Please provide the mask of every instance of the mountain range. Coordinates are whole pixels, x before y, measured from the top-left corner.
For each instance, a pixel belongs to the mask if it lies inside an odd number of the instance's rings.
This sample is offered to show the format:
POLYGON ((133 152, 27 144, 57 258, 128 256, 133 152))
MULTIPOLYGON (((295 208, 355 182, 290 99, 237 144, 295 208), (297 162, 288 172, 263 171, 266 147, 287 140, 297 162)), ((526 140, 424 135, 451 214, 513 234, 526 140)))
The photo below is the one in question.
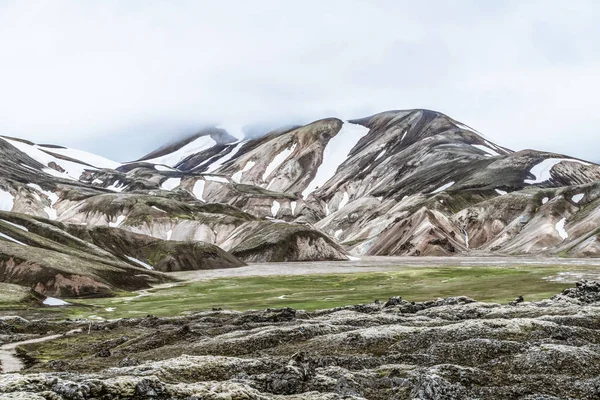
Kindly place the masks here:
POLYGON ((215 126, 162 147, 133 162, 119 163, 84 151, 0 136, 0 281, 34 288, 41 295, 66 297, 114 295, 120 291, 146 288, 152 283, 172 281, 169 271, 236 267, 249 262, 351 260, 370 255, 519 255, 523 254, 600 257, 600 164, 563 155, 533 150, 514 151, 495 143, 470 127, 439 112, 424 110, 401 110, 345 121, 334 117, 268 132, 259 137, 247 138, 239 127, 215 126))

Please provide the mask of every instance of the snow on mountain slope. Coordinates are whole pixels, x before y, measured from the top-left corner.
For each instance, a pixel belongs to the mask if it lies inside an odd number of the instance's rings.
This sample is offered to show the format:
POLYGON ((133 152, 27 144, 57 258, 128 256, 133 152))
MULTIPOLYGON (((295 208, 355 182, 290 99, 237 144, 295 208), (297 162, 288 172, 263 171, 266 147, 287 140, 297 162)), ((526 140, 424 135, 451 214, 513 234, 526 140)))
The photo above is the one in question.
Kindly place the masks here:
POLYGON ((73 149, 67 148, 53 147, 39 146, 41 149, 51 153, 62 155, 72 159, 84 162, 97 168, 104 168, 115 169, 119 167, 121 163, 116 162, 95 154, 84 151, 73 149))
POLYGON ((65 223, 108 226, 165 239, 204 241, 221 246, 253 261, 285 256, 285 240, 294 240, 293 253, 300 257, 343 257, 339 245, 356 255, 435 255, 465 252, 492 252, 505 254, 538 253, 600 256, 597 227, 600 219, 600 165, 561 155, 530 150, 514 152, 493 142, 475 130, 443 114, 428 110, 402 110, 385 112, 345 122, 337 118, 327 118, 304 125, 267 132, 262 137, 246 138, 240 125, 232 124, 209 128, 160 148, 138 161, 121 165, 74 150, 28 144, 8 138, 0 142, 0 150, 8 155, 0 163, 6 172, 0 188, 14 198, 14 210, 52 219, 65 223), (53 175, 70 178, 70 182, 55 179, 53 175), (90 165, 72 161, 84 158, 90 165), (262 247, 271 249, 261 255, 262 247))
POLYGON ((83 161, 79 162, 67 161, 48 154, 43 147, 33 144, 26 143, 19 140, 2 137, 1 139, 8 143, 31 158, 44 166, 43 172, 58 177, 74 180, 78 180, 86 169, 93 169, 94 167, 83 161))
POLYGON ((190 143, 171 153, 151 159, 143 160, 148 163, 163 164, 171 167, 175 167, 180 163, 190 156, 208 149, 216 145, 217 143, 211 136, 201 136, 190 143))
POLYGON ((335 174, 339 166, 347 159, 350 152, 356 145, 360 139, 368 133, 369 129, 361 125, 344 122, 340 132, 331 139, 325 149, 323 156, 323 160, 317 171, 316 175, 306 188, 302 193, 303 197, 305 198, 332 178, 335 174))

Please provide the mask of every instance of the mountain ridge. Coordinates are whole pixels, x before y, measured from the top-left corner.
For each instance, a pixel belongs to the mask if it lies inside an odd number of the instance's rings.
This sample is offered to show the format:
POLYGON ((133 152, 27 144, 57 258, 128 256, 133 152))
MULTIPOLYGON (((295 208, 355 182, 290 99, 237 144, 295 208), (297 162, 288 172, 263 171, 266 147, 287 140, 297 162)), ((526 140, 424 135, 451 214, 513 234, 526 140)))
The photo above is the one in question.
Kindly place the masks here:
MULTIPOLYGON (((559 154, 529 150, 514 151, 497 144, 470 127, 442 113, 429 110, 395 110, 346 121, 331 116, 302 126, 271 130, 260 137, 244 138, 240 128, 231 133, 221 128, 205 128, 195 134, 162 147, 131 163, 118 163, 96 155, 56 145, 40 145, 11 137, 0 137, 0 168, 0 203, 2 211, 28 214, 59 226, 68 233, 77 226, 106 227, 143 236, 171 250, 163 256, 170 261, 152 260, 159 266, 180 258, 175 268, 207 268, 190 260, 208 252, 218 254, 206 247, 177 247, 186 254, 178 256, 170 242, 203 242, 222 249, 213 265, 239 265, 244 262, 330 260, 346 260, 367 255, 535 254, 580 257, 600 257, 600 165, 559 154)), ((1 240, 18 240, 0 225, 1 240)))

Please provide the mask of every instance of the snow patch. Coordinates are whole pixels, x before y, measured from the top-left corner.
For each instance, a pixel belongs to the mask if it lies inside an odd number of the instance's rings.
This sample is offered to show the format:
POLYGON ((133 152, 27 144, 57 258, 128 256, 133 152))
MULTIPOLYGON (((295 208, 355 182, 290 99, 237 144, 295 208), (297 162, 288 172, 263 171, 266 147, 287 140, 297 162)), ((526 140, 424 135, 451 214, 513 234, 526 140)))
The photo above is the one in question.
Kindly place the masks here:
MULTIPOLYGON (((60 159, 49 154, 42 150, 43 148, 37 145, 32 145, 16 140, 1 138, 20 151, 24 153, 44 166, 41 171, 53 176, 65 179, 78 180, 85 170, 92 170, 96 168, 78 163, 60 159), (61 167, 66 172, 60 172, 48 167, 49 163, 54 163, 61 167)), ((46 149, 47 151, 56 150, 61 150, 59 149, 46 149)))
POLYGON ((406 129, 403 134, 400 141, 401 142, 404 140, 408 132, 408 129, 406 129))
POLYGON ((229 183, 229 182, 226 178, 217 176, 204 176, 205 180, 217 182, 224 183, 229 183))
POLYGON ((109 226, 112 227, 116 227, 120 226, 122 222, 127 218, 121 214, 120 216, 118 216, 115 222, 109 222, 109 226))
POLYGON ((377 161, 379 159, 386 153, 387 149, 384 148, 377 156, 374 161, 377 161))
POLYGON ((172 167, 174 167, 188 157, 192 155, 208 149, 217 144, 217 143, 211 136, 208 135, 202 136, 196 139, 179 149, 166 155, 147 160, 142 161, 155 164, 163 164, 172 167))
POLYGON ((2 190, 0 190, 0 210, 5 211, 12 211, 12 209, 14 205, 14 196, 10 193, 6 191, 2 190))
POLYGON ((256 163, 253 161, 248 161, 245 165, 243 169, 233 174, 231 178, 234 182, 239 183, 240 183, 244 172, 246 172, 253 168, 253 167, 256 163))
POLYGON ((431 193, 431 194, 435 194, 446 190, 455 184, 454 180, 440 187, 432 192, 431 193))
POLYGON ((295 211, 297 206, 297 202, 295 201, 293 201, 290 203, 292 215, 293 216, 295 215, 295 211))
POLYGON ((28 245, 13 238, 5 234, 0 232, 0 237, 4 238, 15 243, 19 244, 23 246, 28 246, 28 245))
POLYGON ((337 240, 342 235, 343 231, 342 229, 339 229, 334 232, 334 236, 337 240))
POLYGON ((346 161, 350 152, 355 146, 361 138, 368 134, 369 129, 361 125, 345 122, 338 134, 331 138, 323 153, 323 160, 314 178, 309 184, 302 194, 304 199, 318 188, 322 187, 327 181, 333 177, 341 164, 346 161))
POLYGON ((67 302, 60 299, 51 297, 47 297, 43 302, 44 305, 53 306, 63 306, 71 304, 67 302))
POLYGON ((193 193, 196 198, 204 202, 206 201, 203 197, 205 182, 204 180, 197 180, 193 188, 193 193))
MULTIPOLYGON (((347 256, 350 261, 359 261, 360 259, 359 257, 349 256, 347 256)), ((352 290, 354 289, 349 289, 352 290)))
POLYGON ((535 176, 535 179, 525 179, 524 182, 530 184, 535 184, 545 182, 551 178, 550 172, 554 166, 562 162, 573 162, 578 163, 584 165, 589 165, 591 164, 582 161, 573 159, 555 158, 549 158, 535 165, 531 168, 530 173, 535 176))
POLYGON ((549 199, 548 197, 544 197, 542 200, 542 204, 546 204, 549 200, 549 199))
POLYGON ((53 153, 63 155, 68 157, 79 161, 84 162, 98 168, 116 169, 121 166, 121 163, 116 162, 101 156, 91 153, 79 150, 67 148, 46 148, 43 146, 39 146, 40 148, 53 153))
POLYGON ((173 230, 171 228, 168 232, 167 230, 166 236, 166 240, 171 240, 172 234, 173 234, 173 230))
POLYGON ((159 208, 155 206, 152 206, 151 208, 161 212, 166 213, 166 211, 159 208))
POLYGON ((170 167, 162 165, 156 164, 158 165, 154 165, 154 168, 158 171, 173 171, 174 169, 170 167))
POLYGON ((507 192, 499 189, 495 189, 495 190, 499 195, 503 196, 507 194, 507 192))
POLYGON ((564 240, 568 238, 568 234, 565 229, 566 222, 566 218, 562 218, 555 226, 555 227, 559 234, 562 239, 564 240))
POLYGON ((469 249, 469 237, 468 233, 466 229, 462 228, 461 230, 465 238, 465 244, 467 249, 469 249))
POLYGON ((149 270, 153 270, 153 267, 150 265, 140 260, 133 257, 127 256, 128 259, 133 262, 149 270))
POLYGON ((121 192, 129 185, 126 185, 120 182, 121 181, 116 181, 116 182, 105 188, 116 192, 121 192))
POLYGON ((57 212, 54 208, 54 204, 58 201, 59 197, 53 192, 44 190, 37 184, 30 183, 26 185, 39 192, 47 197, 50 203, 50 207, 45 207, 44 209, 49 219, 53 220, 57 219, 57 212))
POLYGON ((241 142, 235 143, 235 146, 229 153, 222 157, 218 158, 215 162, 211 163, 209 167, 205 172, 208 173, 216 171, 218 169, 225 163, 231 159, 238 153, 241 148, 246 142, 247 141, 245 141, 241 142))
POLYGON ((578 194, 574 196, 573 195, 572 200, 573 202, 578 203, 584 198, 585 194, 578 194))
POLYGON ((348 204, 349 200, 349 196, 348 192, 344 192, 343 198, 342 199, 339 204, 338 209, 339 210, 340 210, 345 206, 348 204))
POLYGON ((28 228, 25 227, 21 225, 13 223, 9 221, 2 219, 0 219, 0 221, 1 221, 12 226, 27 232, 29 231, 28 228))
POLYGON ((297 145, 295 142, 291 147, 286 149, 282 151, 274 157, 267 167, 264 173, 263 172, 262 180, 266 182, 267 179, 273 171, 280 167, 283 162, 288 158, 295 149, 297 145))
POLYGON ((161 188, 169 191, 175 188, 180 185, 181 181, 181 178, 168 178, 167 180, 162 183, 161 188))
POLYGON ((280 203, 278 201, 274 200, 271 207, 271 212, 273 217, 275 217, 279 211, 281 206, 280 207, 280 203))

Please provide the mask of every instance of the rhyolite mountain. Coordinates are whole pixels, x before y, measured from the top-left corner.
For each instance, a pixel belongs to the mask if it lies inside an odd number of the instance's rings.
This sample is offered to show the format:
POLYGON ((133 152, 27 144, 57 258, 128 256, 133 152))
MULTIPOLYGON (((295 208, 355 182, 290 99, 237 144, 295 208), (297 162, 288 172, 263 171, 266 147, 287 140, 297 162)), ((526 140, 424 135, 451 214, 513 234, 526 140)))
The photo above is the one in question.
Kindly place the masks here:
POLYGON ((475 130, 443 114, 427 110, 390 111, 350 121, 328 118, 305 125, 282 128, 248 140, 239 128, 213 127, 162 147, 134 162, 119 163, 88 153, 53 145, 37 145, 25 140, 6 137, 0 138, 0 265, 0 277, 4 282, 30 285, 48 296, 106 295, 171 279, 162 272, 190 269, 233 267, 258 261, 341 260, 368 255, 444 255, 478 253, 564 255, 574 257, 600 257, 600 165, 562 155, 531 150, 513 151, 494 143, 475 130))

